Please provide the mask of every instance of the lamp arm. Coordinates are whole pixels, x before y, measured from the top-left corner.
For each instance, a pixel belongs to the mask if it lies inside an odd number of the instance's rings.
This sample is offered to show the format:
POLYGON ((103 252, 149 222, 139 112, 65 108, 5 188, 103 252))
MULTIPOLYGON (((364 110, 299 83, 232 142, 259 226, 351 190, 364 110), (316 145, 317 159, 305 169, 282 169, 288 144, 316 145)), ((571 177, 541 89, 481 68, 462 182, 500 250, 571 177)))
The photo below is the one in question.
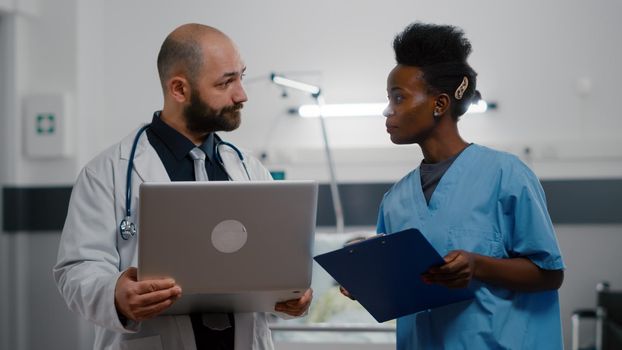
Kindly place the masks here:
POLYGON ((320 110, 319 117, 322 133, 325 152, 329 170, 331 195, 336 221, 336 229, 337 233, 344 233, 344 222, 343 209, 337 184, 335 168, 331 150, 328 139, 326 126, 325 123, 325 118, 322 112, 322 107, 324 104, 324 99, 320 92, 312 94, 320 110))

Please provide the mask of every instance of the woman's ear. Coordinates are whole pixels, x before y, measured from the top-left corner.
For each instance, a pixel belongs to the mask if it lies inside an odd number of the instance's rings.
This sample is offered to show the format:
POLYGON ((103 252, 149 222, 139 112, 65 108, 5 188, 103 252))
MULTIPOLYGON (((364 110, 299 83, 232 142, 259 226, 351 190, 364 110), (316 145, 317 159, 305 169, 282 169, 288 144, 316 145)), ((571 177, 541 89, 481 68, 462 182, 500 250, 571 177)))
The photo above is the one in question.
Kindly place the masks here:
POLYGON ((448 112, 450 106, 451 100, 450 98, 447 94, 443 93, 439 95, 438 95, 435 100, 434 113, 435 116, 441 116, 448 112))
POLYGON ((182 103, 186 102, 190 100, 190 92, 191 94, 190 86, 188 82, 184 77, 179 76, 175 76, 168 80, 166 88, 167 88, 167 93, 177 102, 182 103))

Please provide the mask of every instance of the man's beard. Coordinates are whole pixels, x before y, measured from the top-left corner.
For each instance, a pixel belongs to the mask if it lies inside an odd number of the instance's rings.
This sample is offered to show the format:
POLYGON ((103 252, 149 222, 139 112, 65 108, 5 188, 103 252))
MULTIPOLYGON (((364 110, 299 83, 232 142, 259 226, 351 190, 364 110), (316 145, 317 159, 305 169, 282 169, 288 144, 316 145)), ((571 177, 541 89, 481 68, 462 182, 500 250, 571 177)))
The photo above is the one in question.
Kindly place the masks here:
POLYGON ((201 99, 196 89, 192 89, 190 104, 184 108, 184 115, 188 130, 199 133, 206 133, 220 131, 231 131, 237 129, 241 122, 241 115, 240 111, 243 107, 243 103, 237 103, 233 105, 227 106, 219 110, 214 109, 201 99))

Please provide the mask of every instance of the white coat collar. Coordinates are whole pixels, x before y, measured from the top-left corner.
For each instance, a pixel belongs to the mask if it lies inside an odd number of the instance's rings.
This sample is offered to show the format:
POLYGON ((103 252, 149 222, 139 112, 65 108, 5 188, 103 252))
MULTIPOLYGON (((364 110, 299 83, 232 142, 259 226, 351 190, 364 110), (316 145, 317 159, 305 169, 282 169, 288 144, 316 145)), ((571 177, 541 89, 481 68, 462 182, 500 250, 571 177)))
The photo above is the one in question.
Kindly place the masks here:
MULTIPOLYGON (((134 158, 134 170, 143 182, 166 182, 170 181, 168 174, 156 151, 151 145, 144 131, 140 136, 137 146, 134 158)), ((225 169, 233 181, 249 181, 237 153, 227 146, 221 145, 219 148, 225 169)), ((145 125, 142 125, 121 141, 120 150, 120 159, 129 161, 132 146, 139 129, 145 125)))
MULTIPOLYGON (((168 174, 156 151, 150 144, 145 132, 143 132, 140 136, 134 157, 133 169, 143 182, 166 182, 170 181, 168 174)), ((129 161, 131 151, 134 140, 140 128, 137 128, 121 142, 120 158, 129 161)))
MULTIPOLYGON (((221 157, 223 162, 224 167, 227 173, 232 181, 248 181, 250 180, 238 155, 232 148, 226 145, 221 144, 218 148, 221 157)), ((248 157, 244 152, 243 154, 244 157, 248 157)))

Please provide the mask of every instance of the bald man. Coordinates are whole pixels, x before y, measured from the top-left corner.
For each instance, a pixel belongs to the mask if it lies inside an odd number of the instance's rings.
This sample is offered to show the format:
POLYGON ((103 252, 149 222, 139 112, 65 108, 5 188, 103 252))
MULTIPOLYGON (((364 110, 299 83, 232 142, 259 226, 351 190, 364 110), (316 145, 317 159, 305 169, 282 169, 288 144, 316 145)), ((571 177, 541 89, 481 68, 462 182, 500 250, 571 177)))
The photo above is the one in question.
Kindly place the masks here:
MULTIPOLYGON (((198 150, 205 155, 205 174, 209 180, 230 180, 235 181, 272 180, 269 172, 252 156, 244 153, 245 165, 232 147, 219 148, 221 160, 215 157, 219 139, 215 132, 235 130, 240 124, 240 111, 247 99, 242 80, 246 68, 233 41, 215 28, 198 24, 186 24, 175 29, 164 41, 158 56, 157 63, 164 99, 163 109, 154 113, 151 123, 134 131, 119 143, 100 154, 86 165, 79 175, 73 190, 59 248, 57 263, 53 271, 59 290, 70 308, 96 325, 94 349, 273 349, 266 313, 220 314, 197 314, 173 316, 161 316, 184 292, 172 279, 137 281, 137 240, 131 232, 121 230, 119 224, 126 218, 126 177, 134 144, 131 208, 137 207, 139 187, 142 182, 165 181, 196 181, 201 175, 195 172, 193 154, 198 150)), ((307 290, 301 298, 276 304, 275 313, 299 317, 306 312, 312 299, 312 290, 307 290)), ((132 210, 128 222, 137 222, 136 210, 132 210)))

